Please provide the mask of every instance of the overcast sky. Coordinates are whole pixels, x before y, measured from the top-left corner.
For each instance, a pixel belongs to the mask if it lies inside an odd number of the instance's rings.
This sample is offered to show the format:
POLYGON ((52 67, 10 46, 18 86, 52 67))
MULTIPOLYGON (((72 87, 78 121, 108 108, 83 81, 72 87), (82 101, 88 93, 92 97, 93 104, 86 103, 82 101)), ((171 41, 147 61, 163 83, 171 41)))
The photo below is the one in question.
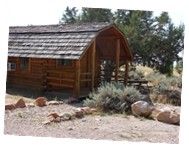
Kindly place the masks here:
MULTIPOLYGON (((11 1, 11 2, 8 6, 8 21, 9 25, 13 26, 14 25, 29 25, 54 24, 58 23, 67 5, 69 5, 72 7, 70 4, 70 0, 54 0, 53 2, 48 0, 40 0, 36 1, 36 0, 31 1, 25 0, 14 0, 16 1, 11 1)), ((176 25, 180 25, 178 24, 183 23, 183 16, 181 12, 181 11, 176 10, 178 11, 173 10, 175 11, 170 11, 169 14, 172 20, 175 24, 176 25)), ((154 15, 159 15, 161 11, 155 11, 154 15)), ((81 8, 80 3, 78 8, 81 8)), ((77 7, 77 4, 73 5, 75 6, 76 5, 77 7)))

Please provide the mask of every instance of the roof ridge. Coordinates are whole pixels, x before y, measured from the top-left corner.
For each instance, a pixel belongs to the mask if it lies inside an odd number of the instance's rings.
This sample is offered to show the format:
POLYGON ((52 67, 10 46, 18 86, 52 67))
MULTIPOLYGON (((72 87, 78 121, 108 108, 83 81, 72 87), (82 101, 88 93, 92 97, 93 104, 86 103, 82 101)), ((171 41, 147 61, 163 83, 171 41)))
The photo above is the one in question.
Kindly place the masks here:
POLYGON ((69 24, 65 24, 61 23, 57 24, 45 24, 37 25, 39 24, 35 25, 31 24, 27 25, 23 25, 9 26, 9 28, 22 27, 40 27, 55 26, 63 26, 61 27, 66 26, 64 27, 68 26, 81 25, 95 25, 102 24, 106 25, 104 24, 109 25, 113 24, 115 23, 107 22, 76 22, 78 23, 69 24))
POLYGON ((10 26, 9 29, 9 33, 37 33, 58 32, 56 33, 61 32, 86 32, 93 31, 95 32, 103 29, 108 26, 111 26, 112 24, 113 23, 103 22, 94 22, 92 23, 83 23, 65 24, 60 24, 42 25, 37 25, 19 26, 10 26))

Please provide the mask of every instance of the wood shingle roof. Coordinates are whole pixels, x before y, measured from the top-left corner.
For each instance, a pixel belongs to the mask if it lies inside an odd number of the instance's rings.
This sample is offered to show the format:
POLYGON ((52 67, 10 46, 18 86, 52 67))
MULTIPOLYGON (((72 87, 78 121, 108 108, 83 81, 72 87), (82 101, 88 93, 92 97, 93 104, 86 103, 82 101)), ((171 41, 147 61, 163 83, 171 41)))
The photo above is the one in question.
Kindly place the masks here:
POLYGON ((9 30, 9 43, 8 56, 19 57, 24 57, 45 58, 68 59, 79 59, 82 54, 92 42, 98 33, 100 31, 104 29, 108 28, 114 24, 104 23, 95 23, 93 24, 85 24, 63 25, 52 25, 30 26, 22 26, 10 27, 9 30))

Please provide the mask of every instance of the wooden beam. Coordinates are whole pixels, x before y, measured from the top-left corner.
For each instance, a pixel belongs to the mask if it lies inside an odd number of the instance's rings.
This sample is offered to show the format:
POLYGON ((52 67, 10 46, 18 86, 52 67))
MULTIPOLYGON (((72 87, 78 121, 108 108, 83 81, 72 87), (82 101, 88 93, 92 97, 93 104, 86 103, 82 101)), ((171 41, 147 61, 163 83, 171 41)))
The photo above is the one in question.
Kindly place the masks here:
POLYGON ((125 72, 124 83, 126 86, 128 79, 129 65, 127 60, 126 59, 125 66, 125 72))
POLYGON ((116 62, 115 75, 115 79, 117 83, 118 80, 118 75, 119 69, 120 55, 120 39, 117 39, 116 44, 116 62))
POLYGON ((95 85, 95 64, 96 50, 96 40, 94 40, 92 50, 92 66, 91 71, 92 75, 91 79, 92 77, 91 82, 92 80, 91 87, 92 91, 93 90, 95 85))
POLYGON ((115 39, 119 39, 119 36, 111 35, 112 36, 109 35, 107 36, 98 36, 97 40, 98 39, 101 40, 106 39, 111 40, 115 39))
POLYGON ((74 97, 77 98, 79 97, 80 93, 80 60, 76 60, 75 65, 76 65, 75 68, 76 68, 75 73, 75 85, 74 88, 75 86, 74 91, 74 97))

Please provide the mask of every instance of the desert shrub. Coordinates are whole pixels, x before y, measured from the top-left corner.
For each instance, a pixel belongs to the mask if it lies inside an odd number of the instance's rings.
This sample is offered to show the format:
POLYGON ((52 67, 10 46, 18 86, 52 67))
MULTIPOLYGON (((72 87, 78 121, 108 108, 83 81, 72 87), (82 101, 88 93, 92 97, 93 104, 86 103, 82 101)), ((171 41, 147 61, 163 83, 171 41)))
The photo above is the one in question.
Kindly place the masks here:
POLYGON ((181 78, 177 77, 168 77, 160 81, 159 82, 158 84, 154 86, 153 91, 158 94, 163 94, 167 92, 167 91, 176 90, 180 89, 182 86, 182 82, 181 78))
POLYGON ((144 77, 144 72, 143 71, 139 69, 134 66, 132 66, 129 71, 128 76, 130 79, 135 80, 143 79, 144 77))
POLYGON ((150 68, 150 67, 138 65, 139 66, 136 66, 137 73, 139 70, 140 74, 141 72, 144 77, 155 72, 154 69, 150 68))
POLYGON ((179 105, 180 107, 181 103, 181 93, 182 81, 180 77, 168 77, 160 81, 159 82, 159 83, 153 87, 152 91, 154 95, 153 101, 155 102, 166 103, 172 104, 175 105, 179 105))
POLYGON ((136 88, 132 87, 125 87, 120 96, 120 99, 124 101, 128 101, 129 103, 133 103, 139 100, 141 100, 142 96, 141 94, 136 88))
POLYGON ((182 74, 183 68, 183 59, 181 60, 178 62, 177 61, 176 67, 175 67, 178 73, 181 74, 182 74))
POLYGON ((106 83, 99 87, 96 92, 91 93, 89 96, 89 98, 84 101, 84 105, 87 106, 91 107, 95 107, 105 112, 114 112, 118 113, 129 112, 130 110, 131 104, 132 104, 137 101, 141 100, 145 100, 144 98, 138 90, 133 87, 124 87, 124 85, 119 83, 106 83))
POLYGON ((165 80, 166 78, 166 76, 158 72, 156 72, 148 74, 145 78, 147 80, 154 86, 158 85, 160 82, 165 80))

